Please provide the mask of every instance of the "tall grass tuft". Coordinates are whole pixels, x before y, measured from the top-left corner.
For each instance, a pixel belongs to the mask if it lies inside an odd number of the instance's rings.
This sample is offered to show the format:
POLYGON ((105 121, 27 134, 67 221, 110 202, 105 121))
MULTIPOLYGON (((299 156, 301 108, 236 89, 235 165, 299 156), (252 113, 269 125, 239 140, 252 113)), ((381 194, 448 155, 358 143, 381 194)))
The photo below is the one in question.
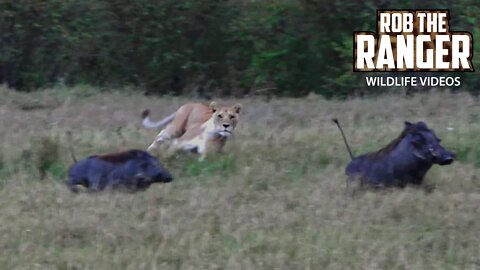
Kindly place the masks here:
POLYGON ((53 138, 45 136, 39 139, 35 150, 35 166, 38 171, 40 175, 40 179, 44 179, 47 175, 47 173, 51 173, 58 174, 61 167, 60 154, 60 146, 58 138, 53 138))

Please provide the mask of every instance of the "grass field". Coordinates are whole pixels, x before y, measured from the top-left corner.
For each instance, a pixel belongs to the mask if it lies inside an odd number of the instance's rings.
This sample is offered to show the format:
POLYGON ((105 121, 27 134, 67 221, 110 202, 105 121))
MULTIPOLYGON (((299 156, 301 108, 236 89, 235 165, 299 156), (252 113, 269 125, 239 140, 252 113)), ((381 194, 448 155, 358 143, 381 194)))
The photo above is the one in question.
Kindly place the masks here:
POLYGON ((153 98, 127 92, 100 93, 88 87, 56 89, 26 95, 0 88, 0 269, 293 269, 480 269, 480 103, 469 95, 437 92, 407 98, 399 95, 341 101, 328 101, 316 96, 299 99, 279 99, 268 102, 258 99, 223 100, 227 103, 240 102, 245 107, 234 137, 227 145, 225 154, 200 162, 192 155, 180 155, 162 162, 177 177, 173 183, 152 186, 148 191, 133 194, 111 193, 72 195, 63 184, 71 161, 66 146, 65 130, 72 130, 76 153, 78 157, 130 148, 147 148, 158 131, 141 128, 139 116, 143 108, 151 108, 154 120, 163 117, 188 100, 184 98, 153 98), (356 154, 376 149, 386 144, 401 132, 404 121, 426 121, 443 140, 442 145, 458 153, 458 161, 447 167, 436 166, 427 174, 426 184, 434 189, 414 188, 377 192, 369 191, 353 196, 346 194, 344 168, 349 159, 338 130, 331 121, 332 116, 340 120, 356 154))

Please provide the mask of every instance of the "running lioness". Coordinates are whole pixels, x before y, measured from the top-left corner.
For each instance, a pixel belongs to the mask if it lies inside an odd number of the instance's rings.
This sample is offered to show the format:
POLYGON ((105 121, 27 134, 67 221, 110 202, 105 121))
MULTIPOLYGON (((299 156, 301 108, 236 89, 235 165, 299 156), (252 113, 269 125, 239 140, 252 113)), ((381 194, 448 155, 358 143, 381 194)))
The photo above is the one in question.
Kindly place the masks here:
POLYGON ((239 104, 229 107, 219 106, 213 101, 209 106, 199 103, 188 103, 182 106, 175 112, 158 122, 152 122, 149 117, 149 110, 144 111, 142 115, 143 119, 143 125, 148 128, 156 128, 166 126, 157 136, 153 143, 148 147, 147 151, 151 152, 161 144, 167 141, 170 142, 170 147, 171 151, 184 150, 195 152, 200 154, 200 160, 203 160, 207 154, 213 151, 218 152, 222 149, 226 141, 232 134, 236 126, 241 108, 239 104))

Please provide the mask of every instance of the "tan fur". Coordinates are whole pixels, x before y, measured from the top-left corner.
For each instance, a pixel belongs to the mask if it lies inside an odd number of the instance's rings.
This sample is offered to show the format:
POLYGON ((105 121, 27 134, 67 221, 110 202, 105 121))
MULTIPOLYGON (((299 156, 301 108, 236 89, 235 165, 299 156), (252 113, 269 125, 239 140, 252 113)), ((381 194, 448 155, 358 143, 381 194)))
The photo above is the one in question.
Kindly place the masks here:
MULTIPOLYGON (((235 105, 230 107, 224 106, 217 106, 215 102, 211 102, 210 107, 200 103, 188 103, 182 106, 175 112, 172 120, 157 136, 153 143, 148 147, 147 151, 151 152, 165 142, 169 142, 171 151, 184 150, 195 151, 201 155, 199 159, 204 159, 208 153, 221 151, 227 140, 233 132, 237 124, 239 114, 241 109, 241 105, 235 105)), ((146 112, 144 121, 151 122, 148 117, 148 112, 146 112)), ((168 122, 168 117, 159 122, 168 122)), ((150 124, 150 127, 154 125, 150 124)))

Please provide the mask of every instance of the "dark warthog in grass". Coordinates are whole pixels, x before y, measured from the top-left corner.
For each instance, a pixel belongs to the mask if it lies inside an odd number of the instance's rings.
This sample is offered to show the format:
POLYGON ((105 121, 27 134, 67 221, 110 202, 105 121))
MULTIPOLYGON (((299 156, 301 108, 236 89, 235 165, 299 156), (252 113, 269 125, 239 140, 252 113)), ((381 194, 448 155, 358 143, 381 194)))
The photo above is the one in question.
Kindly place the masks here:
POLYGON ((77 186, 79 185, 89 189, 89 191, 100 191, 106 189, 118 189, 130 191, 144 190, 148 188, 151 184, 160 182, 165 183, 173 180, 172 175, 164 168, 159 163, 156 158, 145 151, 141 150, 128 150, 128 151, 104 155, 91 156, 75 163, 69 170, 69 178, 66 183, 72 192, 78 192, 77 186))
POLYGON ((334 119, 341 132, 348 151, 352 160, 346 168, 346 173, 348 178, 347 183, 358 180, 361 185, 366 185, 376 187, 388 186, 403 187, 409 184, 419 185, 422 184, 424 176, 433 164, 446 165, 450 164, 454 161, 455 155, 453 152, 447 150, 440 144, 440 140, 435 134, 433 130, 429 129, 425 123, 421 122, 415 123, 405 122, 405 127, 400 136, 378 151, 369 153, 356 157, 353 156, 342 129, 338 121, 334 119))

